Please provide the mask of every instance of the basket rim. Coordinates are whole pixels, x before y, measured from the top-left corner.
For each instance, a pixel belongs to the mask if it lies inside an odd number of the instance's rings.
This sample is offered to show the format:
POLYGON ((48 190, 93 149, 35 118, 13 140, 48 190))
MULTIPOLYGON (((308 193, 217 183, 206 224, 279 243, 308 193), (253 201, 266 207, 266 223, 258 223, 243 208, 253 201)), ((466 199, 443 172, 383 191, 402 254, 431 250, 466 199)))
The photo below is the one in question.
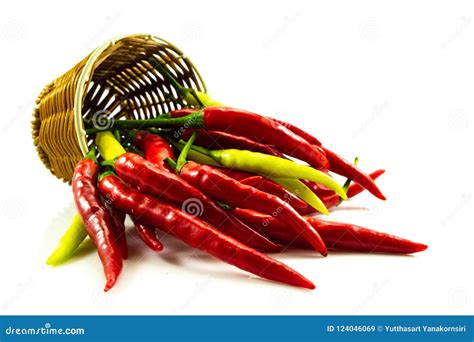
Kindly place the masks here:
POLYGON ((129 34, 110 39, 96 48, 89 56, 82 70, 78 80, 74 98, 74 103, 73 110, 75 134, 82 154, 84 156, 88 153, 87 136, 82 116, 82 111, 83 99, 92 75, 92 69, 95 63, 102 53, 122 40, 130 38, 143 38, 147 40, 159 41, 165 43, 174 50, 181 55, 184 60, 189 63, 202 85, 205 93, 208 91, 199 71, 183 52, 173 44, 157 36, 150 34, 129 34))

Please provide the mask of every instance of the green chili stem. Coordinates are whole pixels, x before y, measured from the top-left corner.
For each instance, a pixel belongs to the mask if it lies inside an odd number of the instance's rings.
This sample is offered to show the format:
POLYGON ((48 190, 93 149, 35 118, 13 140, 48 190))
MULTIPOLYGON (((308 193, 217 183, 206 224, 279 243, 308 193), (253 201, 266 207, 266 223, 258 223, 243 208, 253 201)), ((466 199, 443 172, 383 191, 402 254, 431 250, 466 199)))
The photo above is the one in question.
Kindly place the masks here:
MULTIPOLYGON (((348 178, 343 185, 343 188, 346 193, 347 193, 349 187, 351 183, 351 179, 348 178)), ((357 156, 354 160, 354 166, 357 166, 358 164, 358 162, 359 160, 357 156)), ((341 200, 342 201, 343 201, 342 197, 341 200)))
POLYGON ((96 153, 96 149, 95 145, 92 145, 89 151, 84 158, 87 159, 89 159, 97 163, 96 153))
POLYGON ((116 159, 117 158, 113 159, 106 160, 100 163, 101 166, 107 166, 113 168, 114 168, 116 159))
POLYGON ((111 175, 113 176, 117 176, 115 172, 110 170, 108 170, 103 172, 99 175, 98 180, 100 181, 107 176, 111 175))
POLYGON ((204 124, 203 119, 202 111, 199 110, 186 116, 174 118, 165 118, 159 117, 152 119, 126 120, 115 120, 111 126, 105 129, 103 128, 92 128, 86 129, 86 134, 94 134, 99 132, 110 131, 119 128, 137 129, 160 126, 183 126, 187 128, 202 128, 204 124))
POLYGON ((196 101, 200 106, 200 107, 204 107, 204 105, 197 95, 194 89, 185 87, 180 84, 167 68, 162 65, 156 58, 152 57, 149 60, 155 68, 156 69, 161 73, 164 78, 168 80, 181 96, 185 97, 189 93, 193 96, 196 101))
POLYGON ((182 170, 181 169, 187 161, 187 157, 188 153, 197 137, 199 133, 195 130, 181 151, 180 155, 178 156, 176 169, 178 173, 182 170))
POLYGON ((164 160, 172 169, 176 170, 177 166, 177 163, 173 160, 172 159, 167 157, 167 158, 164 159, 164 160))
MULTIPOLYGON (((191 148, 191 149, 196 151, 207 156, 212 157, 212 151, 209 150, 203 147, 194 145, 191 148)), ((180 144, 182 147, 185 143, 185 141, 181 140, 177 143, 180 144)))
MULTIPOLYGON (((188 153, 188 159, 196 162, 200 164, 215 166, 222 166, 213 159, 207 155, 200 152, 197 150, 204 149, 198 146, 194 145, 193 145, 191 149, 188 153)), ((185 145, 183 141, 177 142, 173 140, 170 140, 174 147, 181 151, 185 145)))

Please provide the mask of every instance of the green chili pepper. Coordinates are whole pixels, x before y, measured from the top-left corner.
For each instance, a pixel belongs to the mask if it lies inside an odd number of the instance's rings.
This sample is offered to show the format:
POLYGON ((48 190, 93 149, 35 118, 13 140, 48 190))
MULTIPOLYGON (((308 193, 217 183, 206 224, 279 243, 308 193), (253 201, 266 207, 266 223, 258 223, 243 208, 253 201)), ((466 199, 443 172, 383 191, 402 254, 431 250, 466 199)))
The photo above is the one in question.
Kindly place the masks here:
POLYGON ((306 179, 323 185, 336 192, 343 200, 348 198, 343 188, 332 178, 326 174, 309 166, 297 163, 293 161, 286 159, 261 153, 242 150, 230 149, 222 150, 209 150, 209 156, 226 167, 235 169, 264 175, 268 177, 283 178, 306 179))
POLYGON ((73 217, 70 225, 68 229, 61 238, 59 243, 57 247, 54 251, 48 258, 46 262, 47 264, 52 266, 56 266, 70 259, 76 250, 79 246, 84 240, 87 236, 82 220, 79 214, 76 213, 73 217))

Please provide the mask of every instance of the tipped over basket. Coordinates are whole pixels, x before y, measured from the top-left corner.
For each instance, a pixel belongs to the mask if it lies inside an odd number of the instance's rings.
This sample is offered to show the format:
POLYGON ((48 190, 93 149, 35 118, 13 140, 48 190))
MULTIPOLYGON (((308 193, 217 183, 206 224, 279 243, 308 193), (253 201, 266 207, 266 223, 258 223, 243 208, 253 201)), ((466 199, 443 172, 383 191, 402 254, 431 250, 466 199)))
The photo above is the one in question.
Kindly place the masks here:
POLYGON ((197 91, 206 92, 206 87, 199 73, 189 59, 176 47, 163 39, 150 35, 137 34, 111 40, 96 49, 71 69, 46 86, 37 98, 32 124, 32 135, 39 157, 52 174, 67 182, 71 180, 76 163, 86 154, 92 142, 84 130, 84 120, 91 120, 94 124, 102 127, 122 117, 129 119, 143 119, 155 117, 163 113, 186 106, 191 108, 192 104, 187 103, 183 94, 179 94, 168 80, 160 73, 160 68, 165 67, 182 84, 197 91))

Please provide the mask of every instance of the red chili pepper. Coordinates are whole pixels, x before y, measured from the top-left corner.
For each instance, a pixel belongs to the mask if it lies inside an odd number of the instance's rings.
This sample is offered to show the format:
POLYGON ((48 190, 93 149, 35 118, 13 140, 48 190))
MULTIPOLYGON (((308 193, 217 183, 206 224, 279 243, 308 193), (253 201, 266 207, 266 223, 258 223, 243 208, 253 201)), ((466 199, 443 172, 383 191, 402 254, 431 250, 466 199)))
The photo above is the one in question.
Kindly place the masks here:
MULTIPOLYGON (((355 251, 359 252, 405 254, 420 252, 426 249, 426 245, 401 238, 393 235, 387 234, 350 224, 320 220, 314 217, 305 217, 306 220, 316 229, 323 239, 329 249, 344 251, 355 251)), ((242 209, 234 209, 234 214, 242 220, 256 229, 267 235, 271 239, 286 246, 302 248, 308 248, 312 247, 305 240, 291 232, 284 223, 270 216, 250 210, 242 209)))
MULTIPOLYGON (((351 198, 357 195, 363 191, 365 189, 360 184, 356 183, 355 184, 351 184, 349 188, 348 189, 347 194, 348 198, 351 198)), ((380 169, 375 171, 368 175, 374 180, 375 180, 386 172, 385 171, 384 169, 380 169)))
POLYGON ((234 239, 222 233, 198 219, 157 199, 127 187, 117 176, 107 175, 99 183, 100 192, 112 201, 113 205, 119 208, 138 220, 142 223, 154 226, 174 236, 190 246, 201 250, 225 262, 264 278, 310 289, 315 289, 314 284, 306 278, 284 264, 250 248, 234 239))
POLYGON ((220 171, 226 175, 236 180, 241 181, 245 179, 250 178, 255 176, 255 174, 245 172, 227 168, 219 168, 218 170, 220 171))
POLYGON ((125 224, 126 214, 114 207, 110 207, 109 209, 113 219, 115 228, 116 229, 115 234, 121 253, 123 259, 128 259, 128 249, 125 228, 125 224))
POLYGON ((289 130, 298 135, 309 143, 316 146, 320 147, 320 150, 324 151, 330 165, 329 170, 333 172, 348 178, 361 185, 378 198, 384 200, 386 199, 378 187, 367 174, 364 173, 351 163, 343 159, 341 156, 322 146, 318 139, 310 134, 291 124, 280 120, 270 118, 270 120, 281 124, 289 129, 289 130))
POLYGON ((427 245, 408 240, 392 235, 349 224, 335 222, 325 221, 312 217, 308 217, 307 219, 315 229, 317 229, 330 248, 334 249, 350 251, 409 254, 423 251, 427 249, 427 245))
POLYGON ((169 170, 169 166, 163 161, 167 158, 173 158, 173 151, 168 142, 160 136, 143 131, 139 131, 134 138, 133 144, 140 148, 144 153, 145 158, 154 164, 161 169, 165 170, 169 170))
POLYGON ((330 170, 333 172, 343 176, 359 184, 365 188, 371 193, 378 198, 382 200, 386 199, 380 190, 371 177, 364 173, 351 163, 345 160, 337 154, 333 152, 326 148, 322 147, 330 163, 330 170))
POLYGON ((145 244, 152 250, 157 252, 162 250, 163 249, 163 245, 162 244, 159 240, 156 235, 155 229, 152 227, 141 223, 134 220, 134 225, 137 232, 140 237, 145 244))
POLYGON ((240 183, 217 170, 208 166, 189 161, 181 168, 180 175, 181 177, 208 195, 216 199, 232 206, 244 208, 252 208, 271 215, 276 215, 281 220, 291 226, 298 234, 302 234, 313 247, 323 255, 327 254, 324 244, 316 231, 287 203, 275 196, 261 191, 253 187, 240 183))
POLYGON ((321 144, 319 140, 310 134, 306 132, 298 127, 292 124, 278 119, 270 118, 269 119, 280 124, 284 126, 307 141, 311 144, 319 146, 321 146, 321 144))
POLYGON ((289 192, 282 186, 264 177, 260 176, 253 176, 241 180, 240 182, 243 184, 249 185, 267 193, 274 195, 286 202, 296 209, 307 208, 308 204, 300 199, 289 192))
POLYGON ((194 131, 200 132, 196 139, 196 144, 209 149, 218 149, 233 148, 243 150, 248 150, 281 157, 285 156, 280 151, 268 145, 260 143, 246 137, 225 132, 206 130, 193 130, 189 129, 182 133, 182 140, 188 140, 193 132, 194 131))
MULTIPOLYGON (((272 120, 257 114, 237 109, 226 107, 207 107, 202 110, 202 114, 198 113, 195 117, 190 117, 190 121, 194 120, 199 121, 195 123, 190 122, 190 126, 199 126, 208 130, 213 130, 226 132, 246 137, 258 142, 274 146, 277 149, 286 154, 305 161, 313 167, 321 169, 328 169, 329 163, 323 152, 284 126, 272 120)), ((171 112, 171 117, 180 117, 190 112, 180 110, 171 112)))
MULTIPOLYGON (((333 194, 322 196, 320 197, 321 199, 328 209, 334 207, 338 206, 341 202, 340 198, 337 194, 333 193, 333 194)), ((364 190, 364 189, 361 185, 356 183, 357 184, 351 184, 348 189, 347 194, 348 198, 351 198, 355 196, 364 190)), ((385 171, 386 170, 378 170, 368 175, 370 176, 372 180, 374 180, 381 176, 385 171)))
POLYGON ((93 160, 87 158, 82 160, 77 165, 72 180, 72 188, 76 207, 82 219, 87 232, 90 237, 96 246, 103 266, 106 279, 105 292, 113 287, 122 269, 122 258, 119 247, 116 241, 114 220, 106 207, 102 204, 97 186, 97 182, 99 167, 93 160))
POLYGON ((176 205, 182 206, 185 211, 188 205, 190 213, 195 213, 203 220, 211 224, 223 232, 254 248, 271 252, 279 251, 281 248, 230 215, 216 204, 212 199, 177 175, 157 168, 154 163, 148 161, 136 154, 130 153, 126 153, 118 158, 115 163, 115 169, 118 175, 126 182, 135 188, 141 191, 164 199, 176 205))

